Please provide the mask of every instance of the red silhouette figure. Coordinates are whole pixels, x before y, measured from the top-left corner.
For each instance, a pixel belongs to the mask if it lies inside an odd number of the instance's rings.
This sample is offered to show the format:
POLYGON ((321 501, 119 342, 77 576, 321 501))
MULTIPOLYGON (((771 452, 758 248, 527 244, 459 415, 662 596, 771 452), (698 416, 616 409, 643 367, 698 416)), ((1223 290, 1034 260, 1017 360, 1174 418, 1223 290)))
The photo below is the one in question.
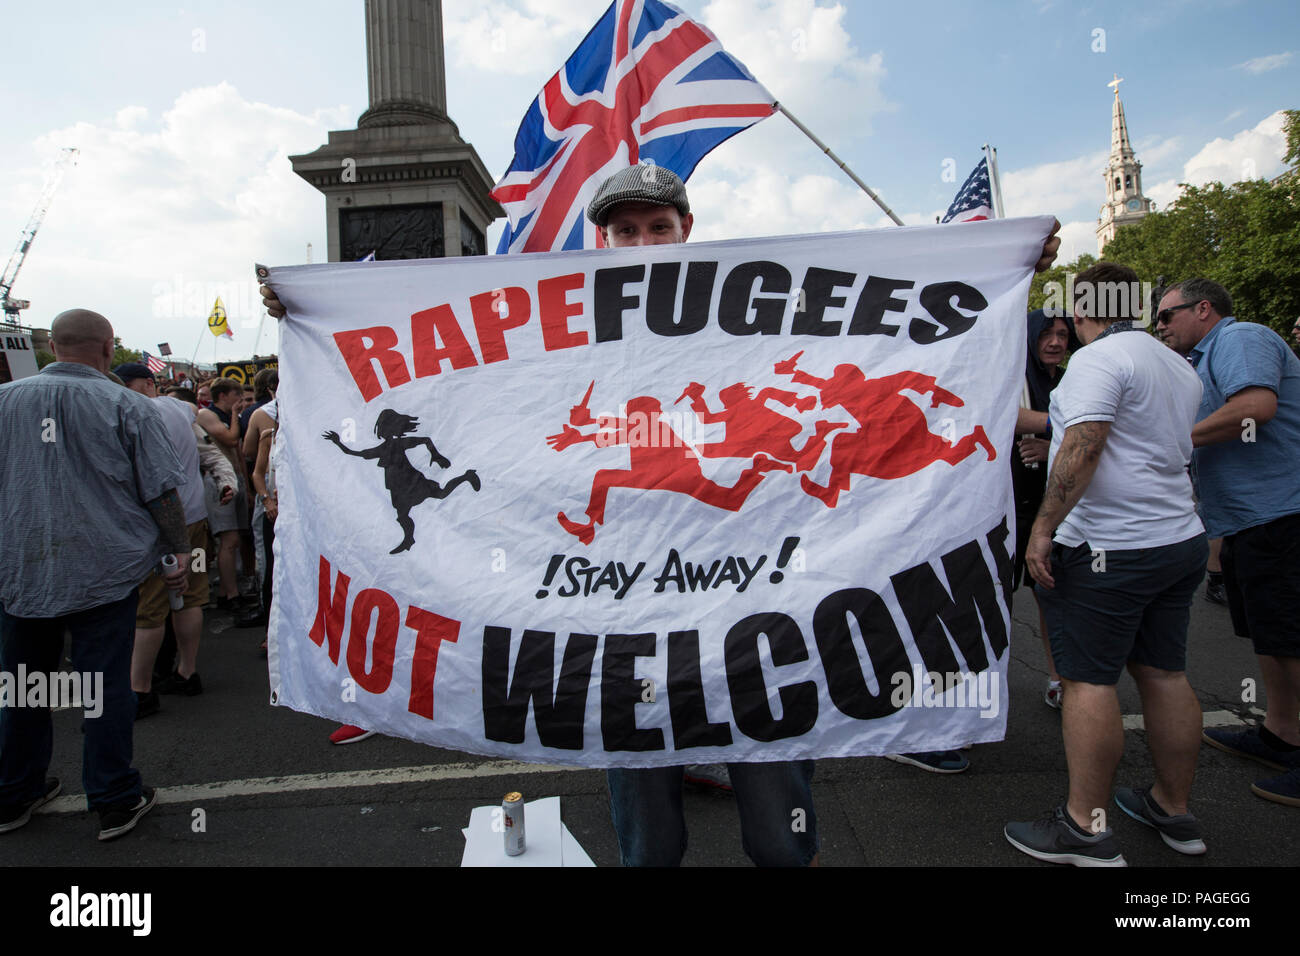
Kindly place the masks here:
POLYGON ((587 406, 594 382, 580 404, 571 408, 569 425, 565 425, 561 433, 547 437, 547 442, 556 452, 587 440, 601 445, 629 444, 631 466, 627 469, 604 469, 597 471, 593 479, 585 524, 571 520, 561 511, 556 517, 563 528, 585 544, 593 542, 596 526, 605 522, 607 496, 612 487, 670 491, 688 495, 706 504, 737 512, 769 470, 791 471, 790 467, 763 455, 756 455, 750 467, 743 472, 734 486, 723 486, 703 476, 698 455, 661 419, 662 407, 658 400, 649 396, 634 397, 627 402, 627 418, 602 418, 598 431, 585 434, 578 429, 596 423, 587 406))
POLYGON ((849 488, 853 474, 892 480, 910 475, 935 462, 958 463, 983 446, 991 462, 997 455, 982 426, 977 425, 971 433, 952 444, 930 431, 924 412, 912 401, 899 393, 906 389, 931 395, 931 407, 965 405, 961 398, 938 386, 935 377, 909 371, 869 380, 854 364, 839 364, 830 379, 819 379, 795 368, 802 351, 773 367, 778 375, 790 375, 793 382, 818 388, 823 408, 843 406, 858 423, 858 430, 837 434, 831 442, 831 477, 826 487, 819 486, 806 475, 800 476, 802 490, 834 508, 840 492, 849 488))
POLYGON ((816 400, 813 396, 800 397, 796 393, 772 387, 764 388, 754 397, 752 388, 741 382, 721 389, 718 394, 723 404, 723 410, 711 412, 704 398, 705 386, 692 381, 676 402, 689 397, 691 406, 701 423, 725 422, 723 441, 699 446, 699 452, 706 457, 748 457, 765 453, 778 460, 793 463, 795 472, 813 469, 825 447, 829 433, 849 424, 824 420, 815 423, 815 432, 799 451, 793 448, 792 440, 803 430, 799 422, 768 407, 766 403, 769 399, 802 412, 815 408, 816 400))

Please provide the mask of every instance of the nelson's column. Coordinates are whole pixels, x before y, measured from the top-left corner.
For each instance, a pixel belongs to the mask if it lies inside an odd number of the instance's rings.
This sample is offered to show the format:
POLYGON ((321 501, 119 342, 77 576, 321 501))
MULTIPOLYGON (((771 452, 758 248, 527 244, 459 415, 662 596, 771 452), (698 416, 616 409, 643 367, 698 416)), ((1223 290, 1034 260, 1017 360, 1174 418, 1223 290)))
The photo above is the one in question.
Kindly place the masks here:
POLYGON ((359 117, 356 130, 330 131, 328 143, 310 153, 289 157, 295 172, 327 197, 328 261, 355 261, 372 253, 381 260, 485 254, 485 229, 505 212, 488 194, 494 183, 473 147, 462 139, 446 111, 446 89, 440 0, 365 0, 369 109, 359 117))

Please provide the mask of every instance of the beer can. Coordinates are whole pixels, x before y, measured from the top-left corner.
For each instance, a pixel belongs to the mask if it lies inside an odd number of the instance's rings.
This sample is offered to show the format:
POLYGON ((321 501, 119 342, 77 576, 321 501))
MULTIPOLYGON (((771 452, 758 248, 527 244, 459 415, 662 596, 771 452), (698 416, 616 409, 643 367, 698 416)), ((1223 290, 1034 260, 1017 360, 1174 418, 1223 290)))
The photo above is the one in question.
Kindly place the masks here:
POLYGON ((525 830, 524 801, 521 792, 510 792, 504 796, 502 808, 505 853, 509 856, 517 856, 525 852, 526 846, 525 830))

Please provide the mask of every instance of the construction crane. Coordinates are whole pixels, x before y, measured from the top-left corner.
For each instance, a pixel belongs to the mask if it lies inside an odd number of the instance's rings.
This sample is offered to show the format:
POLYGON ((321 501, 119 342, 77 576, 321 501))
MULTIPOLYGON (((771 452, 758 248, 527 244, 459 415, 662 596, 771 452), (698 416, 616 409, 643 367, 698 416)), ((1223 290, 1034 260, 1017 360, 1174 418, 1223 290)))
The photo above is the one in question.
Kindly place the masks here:
POLYGON ((15 250, 10 259, 0 280, 0 305, 3 309, 6 323, 13 326, 19 325, 19 312, 30 305, 29 301, 10 297, 11 290, 38 230, 48 210, 54 194, 69 166, 75 164, 79 149, 72 147, 65 147, 43 189, 15 250))

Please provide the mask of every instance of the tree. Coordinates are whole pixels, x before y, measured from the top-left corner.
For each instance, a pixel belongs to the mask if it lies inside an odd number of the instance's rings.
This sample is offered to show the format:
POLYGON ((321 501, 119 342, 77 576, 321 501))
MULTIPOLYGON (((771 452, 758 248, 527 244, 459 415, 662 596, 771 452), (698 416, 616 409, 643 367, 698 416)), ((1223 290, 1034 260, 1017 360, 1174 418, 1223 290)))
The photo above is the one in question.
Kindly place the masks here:
POLYGON ((42 349, 37 349, 35 355, 38 369, 42 369, 47 365, 57 361, 52 352, 42 349))
POLYGON ((114 337, 114 353, 111 367, 116 368, 118 365, 130 362, 135 362, 137 363, 141 361, 141 353, 137 350, 128 349, 122 346, 120 337, 114 337))
POLYGON ((1169 283, 1197 276, 1212 279, 1225 287, 1233 297, 1235 318, 1269 325, 1286 339, 1300 311, 1300 188, 1293 177, 1286 176, 1271 183, 1258 180, 1226 186, 1215 182, 1202 187, 1183 185, 1179 198, 1165 211, 1148 215, 1139 224, 1121 229, 1105 248, 1104 259, 1133 267, 1144 281, 1154 282, 1162 274, 1169 283))
POLYGON ((1056 265, 1042 273, 1036 273, 1032 279, 1028 302, 1029 310, 1042 308, 1051 288, 1063 290, 1069 286, 1068 276, 1077 275, 1098 261, 1096 257, 1085 252, 1069 264, 1056 265), (1047 284, 1055 283, 1054 287, 1047 284))
POLYGON ((1284 129, 1287 145, 1287 151, 1283 159, 1292 167, 1293 174, 1300 165, 1300 110, 1285 110, 1284 114, 1286 118, 1284 122, 1284 129))

